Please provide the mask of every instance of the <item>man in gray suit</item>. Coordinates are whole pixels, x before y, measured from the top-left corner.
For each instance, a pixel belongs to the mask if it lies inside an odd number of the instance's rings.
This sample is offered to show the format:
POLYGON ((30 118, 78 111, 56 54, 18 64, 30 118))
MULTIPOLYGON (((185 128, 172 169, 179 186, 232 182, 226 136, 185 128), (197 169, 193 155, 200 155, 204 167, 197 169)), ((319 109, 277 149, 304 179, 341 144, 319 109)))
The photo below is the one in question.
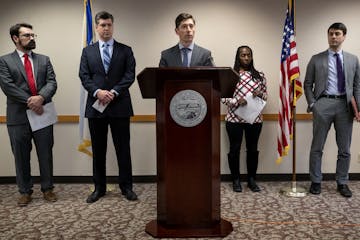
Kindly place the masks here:
MULTIPOLYGON (((334 23, 328 29, 328 37, 329 49, 325 51, 313 56, 308 64, 304 84, 304 89, 308 105, 308 112, 313 112, 313 138, 310 153, 310 160, 309 169, 311 182, 310 193, 315 194, 320 194, 322 177, 321 167, 323 150, 329 129, 333 123, 335 128, 338 150, 336 172, 337 189, 343 197, 351 197, 352 193, 347 184, 348 180, 348 174, 350 163, 350 149, 354 114, 351 105, 351 99, 353 95, 357 103, 358 110, 360 106, 360 71, 358 58, 355 56, 342 50, 342 44, 346 37, 347 29, 343 23, 334 23)), ((356 120, 359 121, 358 115, 356 120)))
POLYGON ((35 40, 35 35, 30 24, 22 23, 15 25, 10 28, 10 36, 16 47, 15 51, 7 55, 0 57, 0 85, 7 98, 7 127, 13 154, 15 159, 16 171, 16 181, 21 195, 18 201, 18 206, 25 206, 32 201, 31 197, 33 184, 31 177, 30 154, 32 147, 32 138, 34 141, 38 157, 40 172, 41 189, 44 199, 51 202, 55 202, 58 199, 53 191, 53 157, 52 153, 53 141, 53 125, 32 132, 26 112, 29 109, 39 115, 42 115, 44 111, 44 104, 49 103, 56 91, 57 87, 54 70, 50 61, 49 57, 31 52, 36 47, 35 40))
POLYGON ((182 13, 178 15, 175 21, 175 31, 179 38, 179 43, 176 45, 166 50, 162 51, 160 60, 159 67, 184 67, 207 66, 214 66, 213 58, 210 51, 195 44, 194 44, 193 40, 195 33, 195 21, 191 14, 186 13, 182 13))

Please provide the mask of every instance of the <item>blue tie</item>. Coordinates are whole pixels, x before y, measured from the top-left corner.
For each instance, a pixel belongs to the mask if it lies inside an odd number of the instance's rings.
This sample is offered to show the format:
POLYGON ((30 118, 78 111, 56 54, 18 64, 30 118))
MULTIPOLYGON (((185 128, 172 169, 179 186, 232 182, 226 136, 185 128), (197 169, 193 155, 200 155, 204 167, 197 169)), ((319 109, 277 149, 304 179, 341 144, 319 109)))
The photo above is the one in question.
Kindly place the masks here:
POLYGON ((182 66, 184 67, 188 67, 189 63, 188 65, 188 54, 187 54, 190 49, 188 48, 183 48, 181 49, 183 54, 183 59, 182 66))
POLYGON ((106 74, 107 73, 110 65, 110 59, 111 61, 109 50, 109 44, 105 43, 103 45, 103 62, 105 70, 106 74))
POLYGON ((335 53, 334 56, 336 57, 336 61, 337 75, 338 81, 337 83, 338 91, 341 93, 345 92, 345 78, 344 74, 340 57, 338 53, 335 53))

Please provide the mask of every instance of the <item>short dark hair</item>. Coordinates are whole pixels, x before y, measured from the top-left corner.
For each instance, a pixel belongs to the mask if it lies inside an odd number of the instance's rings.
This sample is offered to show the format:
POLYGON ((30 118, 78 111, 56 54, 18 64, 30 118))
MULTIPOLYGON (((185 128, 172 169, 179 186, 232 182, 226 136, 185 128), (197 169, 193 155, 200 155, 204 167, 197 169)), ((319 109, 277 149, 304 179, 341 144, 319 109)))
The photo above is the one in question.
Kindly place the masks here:
POLYGON ((11 39, 14 43, 15 44, 16 44, 14 40, 13 41, 13 36, 15 36, 19 37, 19 30, 21 27, 30 28, 28 29, 33 29, 32 25, 31 25, 27 23, 18 23, 10 27, 10 35, 11 39))
POLYGON ((345 35, 347 34, 347 30, 346 26, 343 23, 339 22, 335 22, 337 23, 333 23, 328 29, 328 33, 329 33, 330 29, 340 30, 344 33, 342 34, 345 35))
POLYGON ((175 20, 175 27, 178 28, 180 26, 181 22, 188 19, 192 19, 195 25, 195 20, 191 14, 186 13, 182 13, 180 14, 179 14, 175 20))
POLYGON ((95 16, 95 21, 96 25, 99 24, 99 20, 101 19, 105 20, 106 19, 111 19, 112 22, 114 22, 114 20, 113 15, 105 11, 100 11, 102 12, 98 12, 95 16))

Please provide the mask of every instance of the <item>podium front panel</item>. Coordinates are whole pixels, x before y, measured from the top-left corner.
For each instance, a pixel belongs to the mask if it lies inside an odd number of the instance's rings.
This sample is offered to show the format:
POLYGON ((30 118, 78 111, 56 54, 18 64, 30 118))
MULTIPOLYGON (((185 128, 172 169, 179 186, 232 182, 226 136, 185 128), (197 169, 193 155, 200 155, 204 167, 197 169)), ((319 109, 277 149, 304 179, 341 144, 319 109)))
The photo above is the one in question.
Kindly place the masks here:
POLYGON ((220 221, 220 165, 219 161, 220 155, 220 119, 219 115, 220 107, 220 93, 216 90, 218 85, 215 81, 207 79, 184 80, 178 79, 167 80, 163 79, 162 87, 157 90, 157 162, 158 192, 158 221, 168 225, 202 227, 207 227, 220 221), (200 94, 205 100, 207 109, 205 117, 198 125, 191 127, 184 127, 175 122, 170 113, 170 103, 173 97, 179 92, 184 90, 193 90, 200 94))

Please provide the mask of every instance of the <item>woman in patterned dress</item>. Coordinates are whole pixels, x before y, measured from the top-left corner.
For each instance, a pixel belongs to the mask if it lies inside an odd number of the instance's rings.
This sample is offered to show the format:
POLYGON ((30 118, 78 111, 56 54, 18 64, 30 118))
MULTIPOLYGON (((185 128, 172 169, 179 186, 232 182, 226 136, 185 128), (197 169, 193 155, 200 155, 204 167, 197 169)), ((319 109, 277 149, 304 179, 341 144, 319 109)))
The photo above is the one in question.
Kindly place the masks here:
POLYGON ((246 147, 247 179, 249 189, 254 192, 259 192, 260 188, 255 181, 258 164, 258 157, 259 153, 258 148, 258 142, 262 127, 263 118, 261 112, 252 124, 247 122, 239 116, 235 114, 235 110, 248 104, 244 97, 250 93, 253 97, 257 97, 267 100, 267 89, 265 75, 254 68, 253 57, 253 53, 251 48, 247 46, 240 46, 237 50, 235 59, 234 70, 239 73, 240 77, 232 98, 223 98, 221 102, 228 106, 228 111, 225 118, 226 124, 226 128, 229 139, 230 146, 228 156, 228 162, 231 174, 234 192, 242 192, 242 189, 240 179, 240 165, 239 161, 240 155, 240 151, 243 135, 244 132, 245 134, 246 147))

